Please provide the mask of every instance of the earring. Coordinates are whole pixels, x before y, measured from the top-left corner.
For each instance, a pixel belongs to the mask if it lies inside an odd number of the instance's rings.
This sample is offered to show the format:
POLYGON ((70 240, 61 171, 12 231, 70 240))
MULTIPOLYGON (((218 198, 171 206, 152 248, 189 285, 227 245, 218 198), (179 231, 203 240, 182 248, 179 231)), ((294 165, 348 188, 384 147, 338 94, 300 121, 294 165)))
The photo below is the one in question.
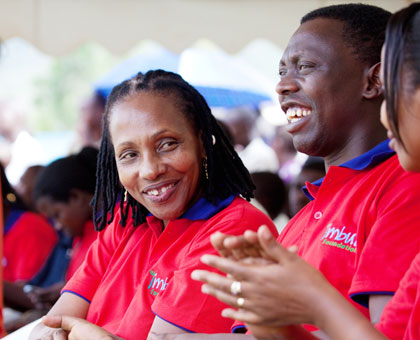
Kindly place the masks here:
POLYGON ((203 163, 204 171, 206 179, 207 181, 209 178, 208 171, 208 167, 207 158, 208 157, 203 158, 203 163))
POLYGON ((127 200, 127 195, 128 193, 126 189, 124 191, 124 202, 128 201, 127 200))

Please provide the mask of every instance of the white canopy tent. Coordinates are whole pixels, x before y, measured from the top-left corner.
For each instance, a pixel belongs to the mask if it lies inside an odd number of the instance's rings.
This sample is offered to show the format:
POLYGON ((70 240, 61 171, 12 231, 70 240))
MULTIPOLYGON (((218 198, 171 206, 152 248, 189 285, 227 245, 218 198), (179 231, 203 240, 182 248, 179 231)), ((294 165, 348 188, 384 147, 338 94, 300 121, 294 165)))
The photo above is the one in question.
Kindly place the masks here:
MULTIPOLYGON (((122 53, 128 50, 144 39, 153 39, 172 51, 178 53, 195 43, 199 38, 206 38, 212 41, 231 54, 238 51, 251 41, 258 38, 264 38, 283 48, 298 25, 300 17, 309 11, 318 7, 350 1, 318 0, 117 0, 0 0, 0 36, 4 39, 16 36, 23 38, 49 55, 63 55, 85 42, 96 41, 114 53, 122 53)), ((411 0, 371 0, 362 2, 379 5, 389 10, 394 11, 412 2, 411 0)))

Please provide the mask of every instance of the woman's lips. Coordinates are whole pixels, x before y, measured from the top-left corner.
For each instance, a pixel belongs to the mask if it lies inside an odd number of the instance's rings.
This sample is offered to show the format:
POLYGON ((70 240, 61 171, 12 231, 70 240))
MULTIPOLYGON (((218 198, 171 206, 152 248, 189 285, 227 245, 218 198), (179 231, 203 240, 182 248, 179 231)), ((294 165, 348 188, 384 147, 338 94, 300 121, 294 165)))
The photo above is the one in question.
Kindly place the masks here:
POLYGON ((147 197, 147 199, 155 203, 161 203, 165 202, 170 199, 170 198, 176 190, 179 182, 172 182, 172 183, 161 185, 163 186, 156 187, 152 189, 146 190, 142 193, 147 197))

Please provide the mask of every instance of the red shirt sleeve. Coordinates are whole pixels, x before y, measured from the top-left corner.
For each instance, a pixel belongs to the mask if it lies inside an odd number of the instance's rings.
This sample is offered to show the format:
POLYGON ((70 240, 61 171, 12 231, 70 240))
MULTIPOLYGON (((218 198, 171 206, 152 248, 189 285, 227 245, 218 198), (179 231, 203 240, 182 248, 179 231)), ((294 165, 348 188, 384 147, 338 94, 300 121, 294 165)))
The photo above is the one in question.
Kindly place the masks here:
POLYGON ((55 231, 51 224, 44 218, 37 214, 30 212, 24 212, 7 233, 4 238, 4 256, 5 262, 4 266, 3 279, 13 282, 20 280, 27 281, 37 274, 44 264, 54 247, 58 239, 55 231))
POLYGON ((397 340, 406 339, 403 334, 411 332, 418 336, 411 339, 418 339, 420 329, 420 252, 413 261, 409 269, 401 281, 398 289, 395 295, 389 302, 384 310, 379 323, 376 327, 391 340, 397 340), (410 329, 409 325, 414 326, 414 329, 410 329))
POLYGON ((62 293, 67 292, 73 293, 83 298, 89 302, 91 301, 102 278, 105 272, 109 262, 119 242, 119 240, 127 227, 123 228, 119 225, 120 217, 119 211, 114 218, 113 222, 102 231, 97 233, 98 234, 96 239, 91 245, 83 262, 75 273, 63 288, 62 293))
POLYGON ((349 292, 350 296, 358 303, 367 306, 368 295, 393 295, 397 289, 401 279, 420 248, 420 230, 419 226, 420 214, 419 204, 420 200, 420 175, 404 172, 393 182, 389 184, 389 188, 383 194, 372 209, 377 209, 377 218, 364 245, 357 246, 363 246, 349 292))
POLYGON ((223 323, 227 333, 230 332, 233 321, 220 315, 221 311, 229 306, 211 296, 202 294, 201 289, 202 283, 191 279, 191 272, 196 269, 203 269, 211 271, 215 270, 201 263, 200 257, 205 254, 217 254, 210 242, 210 235, 217 231, 234 235, 241 235, 246 229, 256 231, 262 224, 266 224, 274 235, 277 235, 277 231, 271 220, 265 215, 251 206, 251 208, 244 208, 242 214, 234 219, 223 219, 215 223, 210 220, 209 225, 205 229, 204 225, 195 239, 191 244, 185 259, 180 267, 175 272, 170 284, 165 291, 157 296, 152 306, 153 312, 158 316, 168 322, 186 330, 201 333, 214 333, 216 324, 219 330, 223 323), (208 318, 208 315, 214 315, 214 318, 208 318))
POLYGON ((85 225, 83 235, 78 239, 73 242, 71 260, 68 267, 66 275, 66 282, 73 276, 76 271, 84 261, 86 257, 88 251, 93 242, 97 239, 98 232, 95 231, 93 221, 89 220, 91 221, 86 222, 85 225))

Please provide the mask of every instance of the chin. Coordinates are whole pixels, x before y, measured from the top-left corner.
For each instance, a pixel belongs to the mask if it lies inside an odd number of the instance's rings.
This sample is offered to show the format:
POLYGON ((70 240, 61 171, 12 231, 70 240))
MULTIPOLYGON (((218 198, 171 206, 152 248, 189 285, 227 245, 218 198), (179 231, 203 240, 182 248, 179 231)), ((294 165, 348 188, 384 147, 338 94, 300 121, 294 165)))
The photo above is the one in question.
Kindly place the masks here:
POLYGON ((404 169, 405 170, 409 172, 420 172, 420 160, 418 159, 411 159, 413 158, 406 155, 401 155, 403 156, 398 155, 399 159, 401 165, 404 169))

